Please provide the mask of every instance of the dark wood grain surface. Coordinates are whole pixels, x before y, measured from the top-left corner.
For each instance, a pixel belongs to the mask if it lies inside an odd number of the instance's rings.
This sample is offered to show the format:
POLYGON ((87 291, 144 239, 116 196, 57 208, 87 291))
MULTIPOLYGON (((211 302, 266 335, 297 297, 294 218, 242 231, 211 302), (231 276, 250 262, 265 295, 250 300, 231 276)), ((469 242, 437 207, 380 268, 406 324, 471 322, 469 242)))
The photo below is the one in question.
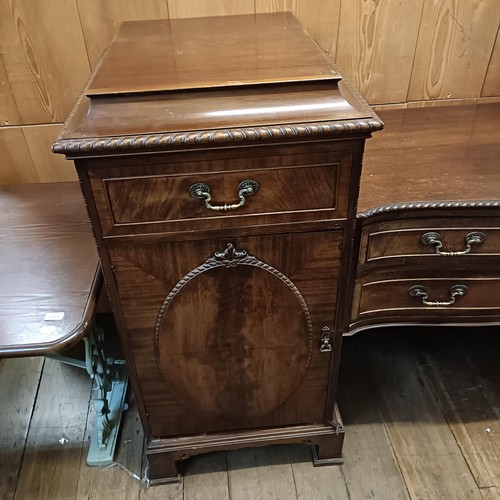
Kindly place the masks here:
POLYGON ((78 162, 78 168, 83 172, 89 170, 93 193, 99 214, 100 224, 104 234, 113 236, 170 232, 183 233, 230 228, 238 231, 242 228, 275 224, 336 220, 341 223, 347 217, 353 158, 352 144, 344 142, 324 142, 319 144, 247 148, 239 148, 231 151, 193 152, 181 154, 153 155, 141 158, 121 158, 102 161, 78 162), (251 196, 247 196, 245 205, 236 209, 218 212, 206 208, 204 201, 191 197, 189 190, 193 184, 203 182, 210 186, 214 205, 238 202, 238 184, 247 179, 256 180, 259 184, 259 190, 251 196))
POLYGON ((500 104, 481 104, 471 106, 438 107, 434 108, 381 111, 380 115, 385 124, 384 132, 373 137, 366 145, 358 210, 363 211, 380 205, 427 201, 500 200, 500 104))
MULTIPOLYGON (((261 126, 300 123, 307 121, 321 122, 334 118, 340 120, 372 117, 373 113, 368 108, 364 108, 343 83, 339 89, 336 82, 306 82, 302 84, 280 84, 235 88, 229 93, 222 89, 181 91, 164 93, 111 96, 105 96, 94 99, 83 98, 73 120, 68 124, 63 133, 64 138, 85 138, 173 132, 186 131, 198 131, 221 128, 249 127, 257 124, 261 126)), ((248 131, 249 138, 253 131, 248 131)))
POLYGON ((343 232, 322 232, 291 235, 256 236, 170 243, 109 244, 118 294, 127 330, 126 343, 130 345, 149 417, 148 422, 153 436, 185 435, 200 432, 302 423, 322 423, 325 413, 331 353, 320 353, 320 337, 324 325, 334 331, 336 320, 334 315, 343 232), (245 250, 263 264, 221 267, 199 272, 200 267, 217 252, 223 251, 229 241, 238 250, 245 250), (170 294, 170 302, 163 316, 161 310, 170 294), (178 289, 181 279, 186 283, 178 289))
POLYGON ((224 87, 243 85, 306 80, 339 79, 340 75, 333 69, 329 61, 290 12, 281 13, 153 21, 129 22, 123 23, 114 40, 101 67, 87 91, 87 95, 146 92, 179 89, 224 87))
POLYGON ((499 270, 500 240, 500 104, 481 104, 474 106, 398 110, 382 113, 387 130, 367 144, 359 205, 358 224, 360 247, 352 307, 350 333, 368 327, 401 323, 412 324, 463 324, 500 323, 500 274, 499 270), (409 291, 413 285, 425 286, 428 304, 422 303, 421 297, 410 296, 409 291), (438 233, 442 255, 437 254, 435 245, 425 244, 424 234, 438 233), (465 285, 467 292, 450 305, 452 285, 465 285), (467 237, 480 232, 482 240, 467 247, 467 237))
POLYGON ((75 158, 97 153, 179 150, 193 146, 202 147, 289 140, 303 140, 328 137, 368 136, 371 132, 382 128, 382 123, 364 101, 340 76, 323 53, 290 13, 266 14, 187 19, 132 22, 124 23, 69 116, 54 146, 54 151, 70 155, 75 158))
POLYGON ((386 275, 372 275, 372 280, 362 284, 358 305, 356 296, 353 308, 359 307, 358 313, 361 318, 372 313, 378 313, 386 317, 394 316, 396 320, 410 316, 423 316, 423 321, 430 317, 436 316, 447 318, 451 324, 455 315, 467 315, 479 310, 482 315, 497 315, 500 311, 500 277, 483 277, 477 278, 466 276, 459 272, 454 276, 444 278, 432 276, 432 273, 414 276, 410 278, 402 278, 398 277, 393 279, 386 275), (467 290, 463 296, 456 298, 455 303, 438 307, 423 304, 421 298, 409 295, 409 289, 415 285, 424 286, 430 303, 438 301, 445 303, 450 301, 451 297, 450 289, 455 285, 464 285, 467 290))
POLYGON ((319 461, 338 464, 343 440, 342 423, 334 407, 342 328, 346 320, 348 262, 351 256, 364 139, 384 125, 358 94, 345 83, 290 14, 125 23, 67 121, 53 150, 74 159, 87 201, 130 374, 148 440, 146 454, 154 481, 177 480, 176 461, 204 451, 274 443, 309 442, 316 446, 319 461), (236 188, 244 179, 258 180, 260 187, 241 208, 215 213, 188 193, 192 185, 203 181, 211 187, 214 206, 238 202, 236 188), (248 252, 250 261, 229 260, 222 265, 213 265, 228 243, 248 252))
MULTIPOLYGON (((361 240, 358 274, 364 271, 366 265, 372 269, 377 266, 407 265, 410 261, 421 266, 440 267, 444 264, 449 264, 467 266, 477 266, 479 262, 487 262, 491 265, 498 261, 500 257, 500 221, 493 217, 472 217, 468 216, 458 217, 440 215, 433 218, 428 211, 427 216, 402 218, 377 222, 369 225, 369 230, 363 232, 361 240), (457 252, 457 255, 439 255, 436 250, 436 245, 423 244, 422 236, 429 233, 437 233, 442 244, 440 252, 457 252), (467 236, 478 232, 482 234, 484 238, 480 243, 472 244, 469 253, 459 254, 467 250, 467 236)), ((447 211, 451 216, 453 212, 447 211)))
POLYGON ((31 185, 5 186, 0 187, 0 232, 1 250, 0 273, 0 356, 16 356, 40 354, 57 351, 77 341, 88 329, 102 281, 100 271, 96 272, 98 265, 97 253, 81 192, 77 183, 55 183, 31 185), (64 313, 62 318, 51 320, 47 313, 59 313, 58 318, 64 313))

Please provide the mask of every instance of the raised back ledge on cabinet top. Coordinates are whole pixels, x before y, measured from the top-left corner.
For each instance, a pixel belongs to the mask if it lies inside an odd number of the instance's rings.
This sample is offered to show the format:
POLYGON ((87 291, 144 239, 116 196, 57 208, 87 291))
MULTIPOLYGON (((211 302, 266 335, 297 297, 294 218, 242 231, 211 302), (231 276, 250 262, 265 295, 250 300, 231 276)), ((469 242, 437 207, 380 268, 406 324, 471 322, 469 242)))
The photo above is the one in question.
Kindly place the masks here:
POLYGON ((340 80, 340 75, 290 12, 266 14, 124 22, 120 27, 109 49, 86 91, 86 96, 93 96, 221 87, 225 88, 243 85, 325 80, 334 81, 340 80))
POLYGON ((210 144, 224 145, 246 141, 269 141, 352 135, 366 136, 384 126, 377 116, 340 75, 291 13, 280 13, 169 20, 123 22, 109 49, 99 64, 62 130, 52 150, 72 157, 88 155, 96 151, 103 153, 166 150, 210 144))

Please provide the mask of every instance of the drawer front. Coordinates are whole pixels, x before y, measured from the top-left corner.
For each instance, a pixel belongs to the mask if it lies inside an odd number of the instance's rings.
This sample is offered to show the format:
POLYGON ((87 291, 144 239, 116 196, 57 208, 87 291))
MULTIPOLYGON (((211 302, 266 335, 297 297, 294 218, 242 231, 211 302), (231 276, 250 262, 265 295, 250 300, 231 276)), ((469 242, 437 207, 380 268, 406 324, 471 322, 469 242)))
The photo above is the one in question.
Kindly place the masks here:
POLYGON ((132 179, 108 179, 105 183, 114 222, 117 225, 173 220, 194 219, 218 217, 236 214, 256 214, 336 208, 338 179, 338 163, 316 166, 224 172, 216 174, 193 174, 137 177, 132 179), (210 204, 213 208, 207 208, 204 200, 193 196, 190 191, 193 185, 203 192, 209 193, 211 197, 210 204), (239 197, 239 185, 246 186, 245 181, 256 182, 254 189, 251 183, 247 185, 257 191, 251 194, 242 193, 245 202, 243 206, 239 197))
POLYGON ((452 257, 457 263, 461 259, 470 259, 474 257, 500 256, 500 227, 495 227, 493 220, 490 226, 487 221, 481 219, 461 220, 450 220, 411 220, 393 221, 369 225, 363 229, 360 257, 360 265, 384 265, 390 263, 401 263, 405 258, 423 257, 427 263, 433 262, 440 266, 452 257))
POLYGON ((226 158, 171 163, 131 164, 123 168, 117 167, 90 169, 92 190, 104 235, 140 234, 165 231, 170 232, 228 228, 251 225, 335 219, 344 219, 347 215, 352 158, 352 151, 310 151, 303 153, 260 157, 226 158), (254 181, 252 194, 245 190, 245 181, 254 181))
POLYGON ((409 316, 452 316, 456 314, 498 314, 500 310, 500 278, 493 277, 487 278, 458 277, 454 278, 419 278, 413 278, 373 281, 362 282, 357 284, 353 309, 353 318, 360 318, 372 315, 392 316, 402 321, 409 316))

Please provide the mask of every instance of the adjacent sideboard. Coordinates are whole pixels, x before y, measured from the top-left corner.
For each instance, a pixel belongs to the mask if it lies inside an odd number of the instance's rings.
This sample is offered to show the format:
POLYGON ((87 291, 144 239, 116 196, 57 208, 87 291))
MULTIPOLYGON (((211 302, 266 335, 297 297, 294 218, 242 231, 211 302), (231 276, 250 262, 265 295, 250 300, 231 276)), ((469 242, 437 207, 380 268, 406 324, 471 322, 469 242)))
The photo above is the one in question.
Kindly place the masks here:
POLYGON ((387 129, 368 142, 362 176, 357 221, 357 241, 359 256, 352 273, 353 299, 347 331, 351 334, 366 328, 397 324, 419 324, 475 325, 485 323, 500 323, 500 103, 469 106, 398 110, 381 113, 387 129))

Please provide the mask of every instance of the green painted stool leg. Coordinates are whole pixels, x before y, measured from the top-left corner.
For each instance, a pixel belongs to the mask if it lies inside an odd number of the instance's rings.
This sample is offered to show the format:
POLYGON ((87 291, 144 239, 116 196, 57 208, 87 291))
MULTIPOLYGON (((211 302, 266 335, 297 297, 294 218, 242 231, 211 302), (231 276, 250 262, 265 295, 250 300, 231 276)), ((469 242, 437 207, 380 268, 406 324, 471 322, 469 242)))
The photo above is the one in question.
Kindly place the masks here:
POLYGON ((92 432, 87 460, 87 464, 91 466, 104 466, 113 463, 114 452, 116 447, 123 406, 127 388, 128 378, 124 360, 114 360, 106 357, 104 350, 104 335, 101 329, 94 327, 89 338, 85 338, 87 371, 96 384, 97 393, 94 403, 96 414, 96 421, 92 432))
POLYGON ((117 442, 117 439, 128 382, 128 377, 124 360, 114 360, 105 356, 104 343, 104 334, 102 330, 94 325, 88 337, 84 337, 85 347, 85 361, 78 360, 64 355, 54 354, 46 356, 58 361, 87 370, 91 378, 95 381, 97 393, 94 403, 96 419, 92 432, 87 460, 87 464, 91 466, 105 466, 112 463, 117 442))

